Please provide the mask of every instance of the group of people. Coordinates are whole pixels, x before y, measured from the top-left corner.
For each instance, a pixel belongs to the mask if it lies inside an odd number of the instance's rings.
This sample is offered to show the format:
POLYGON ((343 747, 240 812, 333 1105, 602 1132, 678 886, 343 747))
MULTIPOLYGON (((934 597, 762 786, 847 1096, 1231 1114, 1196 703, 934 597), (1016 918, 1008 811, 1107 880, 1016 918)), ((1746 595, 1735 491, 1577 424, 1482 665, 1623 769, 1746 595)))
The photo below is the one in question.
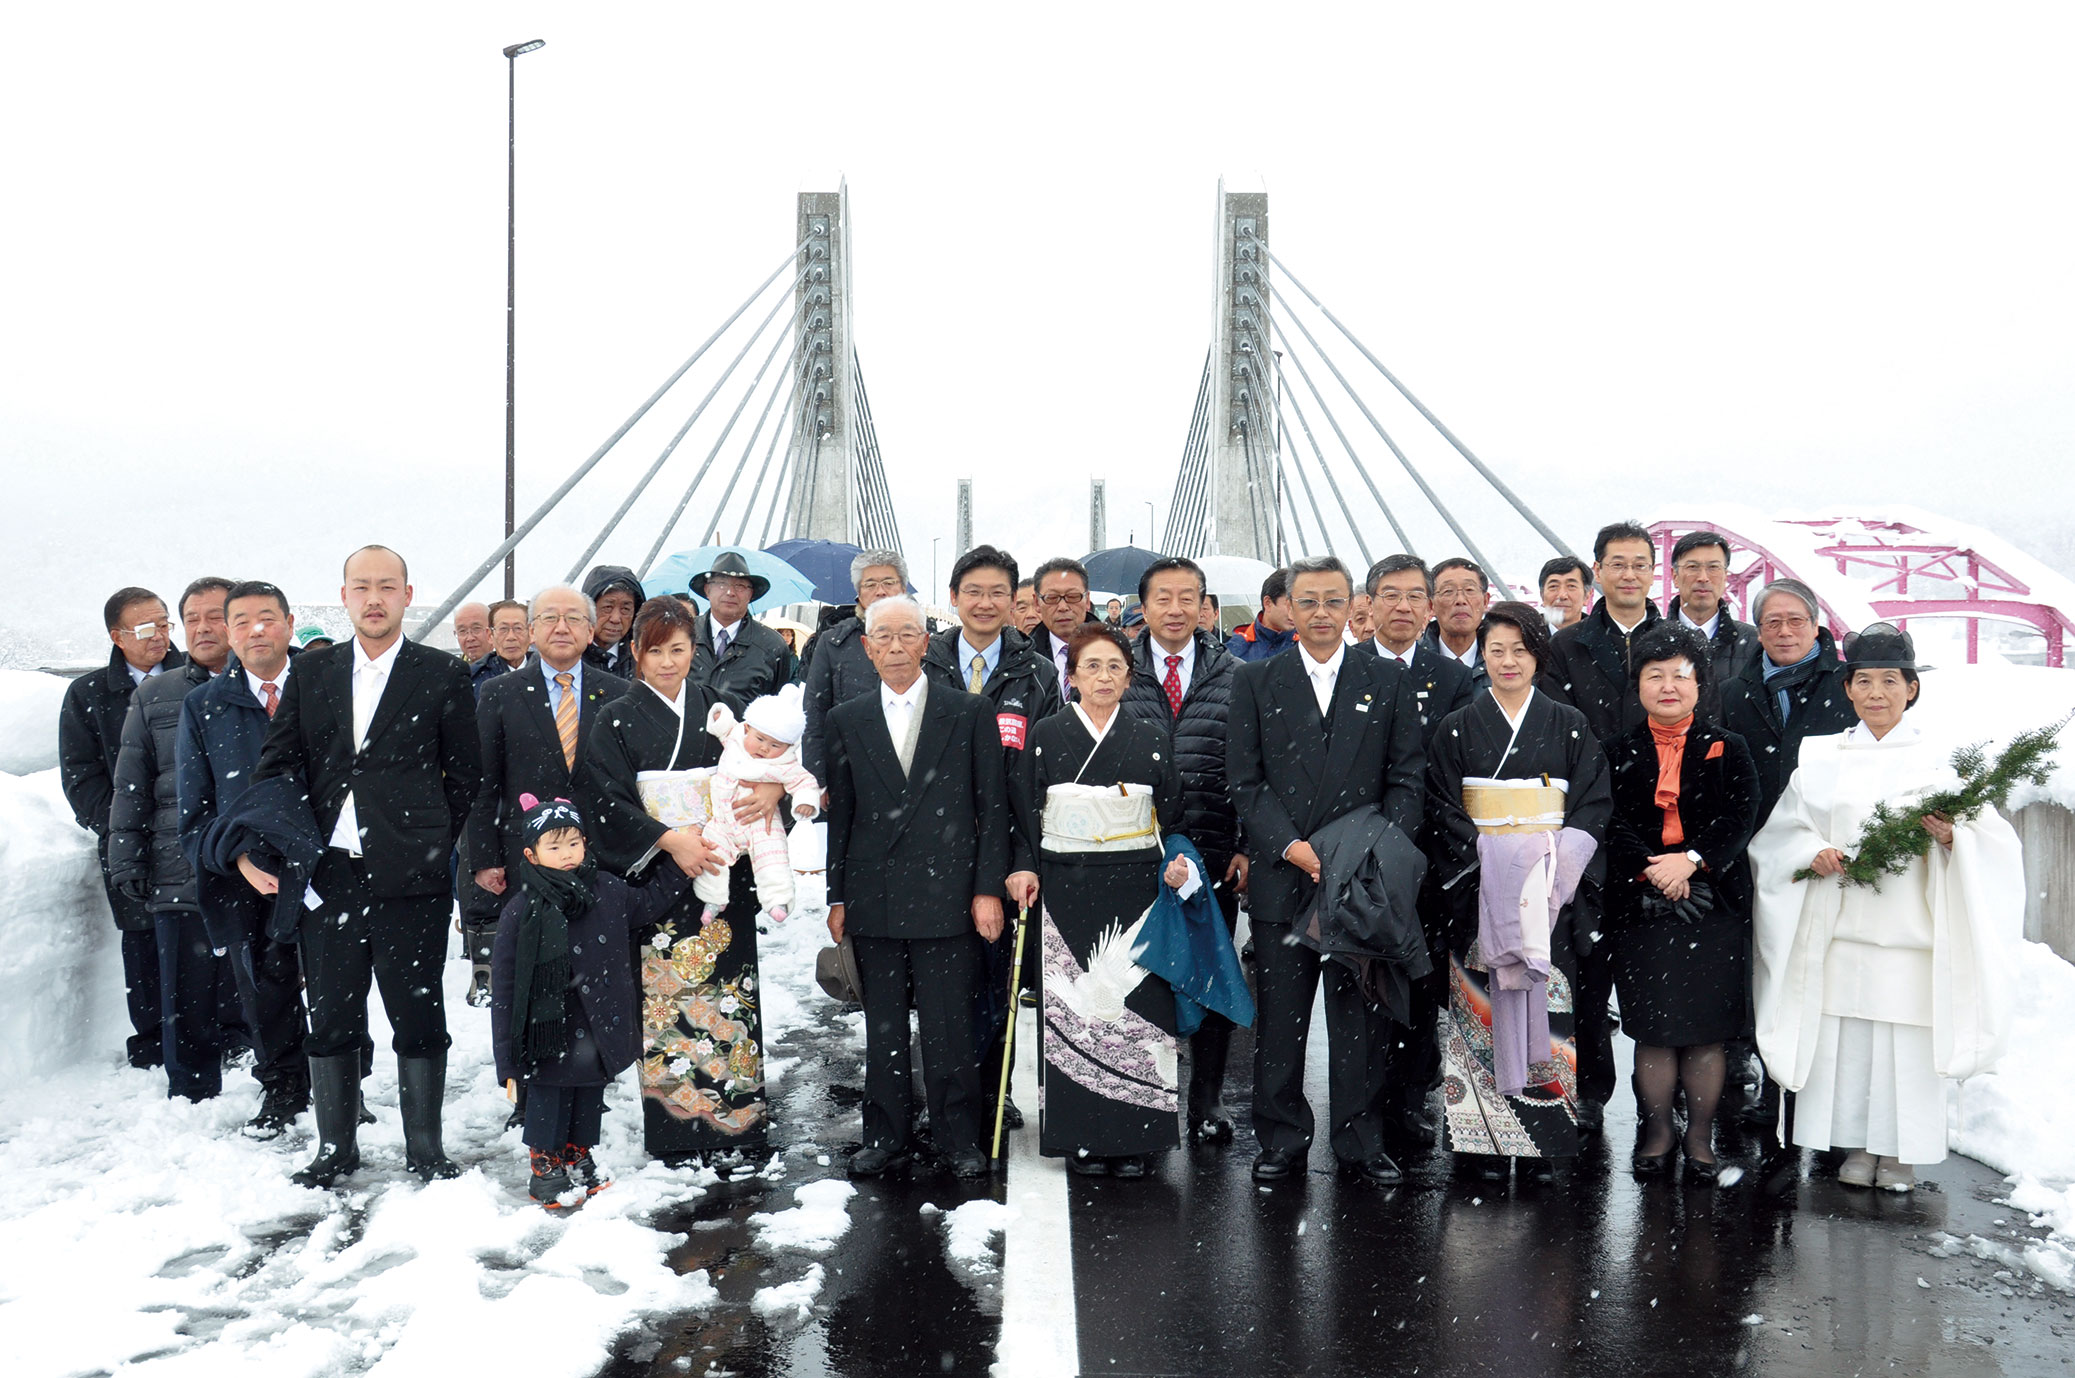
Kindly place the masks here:
POLYGON ((928 1153, 964 1177, 987 1172, 993 1126, 1023 1124, 1000 1072, 1020 990, 1038 1004, 1040 1149, 1080 1174, 1140 1178, 1184 1137, 1215 1147, 1236 1137, 1223 1086, 1233 1030, 1253 1026, 1253 1175, 1269 1183, 1305 1172, 1317 1125, 1303 1086, 1312 1011, 1323 987, 1330 1151, 1342 1174, 1386 1186, 1404 1158, 1444 1143, 1464 1175, 1554 1181, 1604 1125, 1617 1023, 1636 1041, 1637 1174, 1722 1180, 1713 1129, 1730 1081, 1763 1055, 1768 1178, 1792 1177, 1802 1148, 1845 1151, 1843 1181, 1901 1189, 1944 1153, 1943 1081, 1992 1063, 2000 1033, 1997 976, 2021 894, 2014 835, 1998 816, 1923 819, 1930 855, 1876 892, 1835 880, 1873 806, 1944 782, 1950 773, 1905 717, 1921 686, 1907 635, 1864 628, 1843 658, 1808 587, 1777 579, 1731 615, 1728 541, 1697 530, 1668 551, 1670 606, 1649 599, 1660 555, 1647 529, 1623 521, 1542 572, 1540 607, 1499 598, 1474 560, 1386 556, 1359 580, 1335 557, 1299 559, 1266 580, 1253 621, 1224 636, 1200 567, 1180 557, 1151 562, 1130 608, 1099 609, 1078 561, 1049 559, 1026 582, 1009 554, 984 544, 959 556, 945 591, 956 622, 932 626, 895 551, 864 551, 851 569, 856 598, 795 653, 749 610, 769 584, 726 551, 679 596, 650 596, 624 567, 456 615, 459 658, 402 637, 410 577, 400 554, 369 545, 344 562, 348 642, 297 652, 287 598, 270 583, 198 579, 177 604, 188 654, 172 650, 166 605, 139 587, 108 599, 109 665, 72 685, 60 721, 65 792, 98 837, 130 989, 134 1065, 164 1064, 173 1095, 215 1095, 228 1048, 249 1045, 264 1095, 252 1132, 274 1135, 311 1107, 319 1146, 296 1179, 325 1187, 356 1171, 374 981, 392 1026, 408 1167, 429 1180, 458 1170, 442 1150, 447 922, 457 911, 540 1201, 559 1208, 596 1189, 604 1086, 636 1066, 649 1152, 723 1166, 754 1159, 767 1129, 756 934, 793 905, 786 828, 826 821, 828 924, 865 1009, 863 1134, 848 1171, 868 1178, 928 1153))

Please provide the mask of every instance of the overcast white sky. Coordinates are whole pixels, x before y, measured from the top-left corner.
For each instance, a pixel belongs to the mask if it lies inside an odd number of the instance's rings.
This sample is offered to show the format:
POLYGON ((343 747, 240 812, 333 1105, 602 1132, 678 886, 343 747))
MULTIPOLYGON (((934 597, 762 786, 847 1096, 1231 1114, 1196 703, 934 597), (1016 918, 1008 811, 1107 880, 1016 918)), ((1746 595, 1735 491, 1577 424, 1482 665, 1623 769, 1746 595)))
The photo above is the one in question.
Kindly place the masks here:
MULTIPOLYGON (((1108 478, 1113 542, 1166 511, 1210 326, 1214 185, 1269 191, 1274 248, 1478 452, 1579 545, 1603 519, 1722 496, 1762 507, 1903 500, 1992 525, 2064 570, 2075 571, 2068 455, 2075 436, 2069 12, 2063 7, 1478 7, 1045 5, 1015 18, 993 7, 734 6, 16 6, 0 49, 0 454, 10 506, 0 633, 17 644, 92 646, 105 592, 138 581, 171 593, 196 573, 275 577, 298 599, 332 600, 343 551, 379 539, 410 555, 421 604, 437 603, 502 534, 505 43, 546 38, 520 65, 520 462, 522 512, 586 455, 786 253, 799 191, 851 186, 858 339, 912 568, 926 580, 933 536, 949 554, 956 477, 976 479, 976 530, 1028 560, 1085 549, 1087 478, 1108 478)), ((520 556, 523 590, 557 578, 705 388, 672 395, 520 556)), ((1405 424, 1401 434, 1502 564, 1538 563, 1547 550, 1434 439, 1405 424)), ((706 447, 689 441, 605 557, 638 560, 706 447)), ((1425 554, 1450 553, 1444 527, 1378 468, 1425 554)))

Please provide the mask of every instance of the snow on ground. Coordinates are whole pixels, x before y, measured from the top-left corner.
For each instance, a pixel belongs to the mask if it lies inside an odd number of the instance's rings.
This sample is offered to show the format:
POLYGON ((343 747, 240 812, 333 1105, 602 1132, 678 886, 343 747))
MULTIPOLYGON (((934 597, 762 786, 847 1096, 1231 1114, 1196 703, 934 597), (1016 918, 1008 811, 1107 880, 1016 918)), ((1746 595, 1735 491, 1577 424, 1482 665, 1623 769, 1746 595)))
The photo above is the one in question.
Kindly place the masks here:
MULTIPOLYGON (((642 1154, 639 1099, 626 1075, 609 1092, 600 1163, 619 1180, 575 1212, 551 1216, 528 1199, 526 1158, 492 1069, 488 1018, 463 1002, 468 967, 450 960, 445 972, 451 1034, 444 1144, 467 1171, 461 1179, 424 1186, 404 1170, 395 1069, 378 995, 370 997, 378 1060, 366 1092, 379 1122, 360 1131, 363 1166, 341 1192, 298 1189, 288 1175, 313 1155, 309 1116, 275 1143, 252 1142, 238 1131, 257 1109, 258 1089, 246 1071, 228 1072, 223 1096, 202 1105, 167 1100, 163 1075, 122 1066, 121 978, 90 839, 73 824, 50 771, 26 778, 0 775, 0 1177, 12 1185, 0 1202, 0 1320, 9 1378, 116 1371, 144 1375, 454 1374, 522 1344, 529 1376, 592 1375, 606 1363, 614 1340, 644 1317, 694 1309, 716 1298, 705 1272, 676 1275, 665 1256, 685 1236, 655 1231, 651 1219, 698 1196, 716 1179, 704 1170, 665 1168, 642 1154)), ((825 943, 818 876, 803 877, 802 912, 761 938, 769 1043, 829 1007, 812 983, 815 952, 825 943)), ((772 1214, 771 1243, 824 1249, 847 1228, 847 1181, 807 1183, 791 1209, 772 1214)), ((822 1286, 819 1264, 755 1301, 760 1312, 803 1316, 822 1286)))
POLYGON ((27 775, 57 766, 57 726, 61 703, 70 681, 65 678, 30 670, 0 669, 0 774, 27 775))

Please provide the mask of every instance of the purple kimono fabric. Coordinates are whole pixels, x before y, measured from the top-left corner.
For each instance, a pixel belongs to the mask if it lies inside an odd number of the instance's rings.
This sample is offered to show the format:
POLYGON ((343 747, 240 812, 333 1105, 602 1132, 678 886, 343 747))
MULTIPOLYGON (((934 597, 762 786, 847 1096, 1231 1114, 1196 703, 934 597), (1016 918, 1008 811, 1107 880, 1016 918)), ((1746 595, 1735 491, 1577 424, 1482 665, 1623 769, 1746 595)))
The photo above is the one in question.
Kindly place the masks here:
POLYGON ((1490 994, 1494 1081, 1500 1094, 1515 1095, 1525 1090, 1530 1063, 1548 1060, 1551 1046, 1546 984, 1549 971, 1549 935, 1563 906, 1571 900, 1598 843, 1583 830, 1566 829, 1531 833, 1480 833, 1477 844, 1480 868, 1478 948, 1491 979, 1490 994), (1522 895, 1538 866, 1551 865, 1547 886, 1547 921, 1532 938, 1523 928, 1522 895))

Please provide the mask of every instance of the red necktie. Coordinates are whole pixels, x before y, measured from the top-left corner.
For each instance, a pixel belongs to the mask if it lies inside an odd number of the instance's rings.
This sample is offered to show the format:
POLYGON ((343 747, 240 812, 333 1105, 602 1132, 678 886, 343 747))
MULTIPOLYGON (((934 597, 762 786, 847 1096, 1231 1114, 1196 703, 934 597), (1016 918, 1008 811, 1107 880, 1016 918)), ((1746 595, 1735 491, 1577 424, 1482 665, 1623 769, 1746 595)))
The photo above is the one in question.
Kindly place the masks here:
POLYGON ((1171 715, 1178 718, 1183 703, 1184 693, 1178 670, 1182 657, 1168 654, 1165 658, 1167 668, 1163 686, 1170 705, 1171 715))
POLYGON ((261 685, 264 696, 264 708, 270 719, 275 715, 279 701, 279 694, 276 685, 272 682, 265 682, 261 685))

